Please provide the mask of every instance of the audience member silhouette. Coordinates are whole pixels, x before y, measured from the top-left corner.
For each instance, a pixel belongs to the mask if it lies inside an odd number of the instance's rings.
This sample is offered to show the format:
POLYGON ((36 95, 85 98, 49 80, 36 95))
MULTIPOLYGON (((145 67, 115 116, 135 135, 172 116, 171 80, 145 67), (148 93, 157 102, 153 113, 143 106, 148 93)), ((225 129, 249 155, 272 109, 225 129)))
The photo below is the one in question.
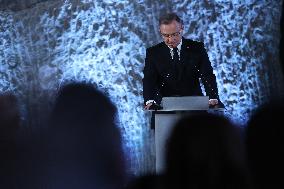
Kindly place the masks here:
POLYGON ((129 182, 126 188, 127 189, 164 189, 164 183, 163 176, 152 174, 148 174, 150 175, 145 175, 135 178, 129 182))
POLYGON ((4 94, 0 94, 0 140, 3 141, 3 140, 8 141, 14 140, 16 136, 16 131, 18 130, 20 123, 20 117, 18 105, 16 96, 15 96, 11 93, 2 93, 4 94))
POLYGON ((41 132, 44 131, 40 128, 41 124, 38 128, 30 128, 29 126, 23 125, 27 127, 21 128, 19 135, 17 139, 17 179, 15 185, 17 189, 46 189, 47 187, 46 180, 47 176, 47 172, 48 162, 47 155, 52 152, 47 151, 47 146, 46 133, 41 132))
POLYGON ((247 150, 249 165, 254 183, 256 189, 267 188, 284 188, 284 184, 283 180, 284 176, 283 172, 284 168, 284 150, 283 146, 284 140, 283 124, 281 124, 283 121, 283 113, 284 105, 283 101, 271 102, 262 106, 254 113, 249 122, 247 128, 247 136, 246 140, 247 144, 247 150))
POLYGON ((75 189, 79 188, 90 189, 98 188, 107 189, 115 189, 123 187, 125 179, 123 155, 121 145, 121 140, 119 131, 115 124, 116 108, 107 97, 97 90, 90 84, 75 83, 66 85, 61 88, 57 97, 51 117, 49 136, 49 144, 50 162, 49 173, 51 180, 51 185, 49 188, 60 189, 64 188, 75 189))
POLYGON ((214 188, 228 188, 233 189, 238 188, 242 189, 249 188, 249 181, 247 167, 245 159, 244 148, 240 135, 240 130, 231 124, 226 118, 211 114, 201 114, 183 118, 183 119, 178 122, 171 135, 168 142, 166 159, 167 165, 166 164, 165 182, 167 188, 176 189, 214 188))
MULTIPOLYGON (((284 3, 282 3, 282 13, 280 23, 280 29, 281 33, 280 38, 280 45, 279 52, 284 52, 284 10, 283 12, 284 8, 284 3)), ((282 74, 284 74, 284 57, 283 53, 279 53, 279 56, 282 69, 282 74)))
POLYGON ((20 126, 20 116, 17 102, 17 98, 11 93, 4 93, 0 95, 0 188, 13 188, 14 186, 16 170, 16 157, 17 159, 16 150, 16 138, 17 132, 20 126))

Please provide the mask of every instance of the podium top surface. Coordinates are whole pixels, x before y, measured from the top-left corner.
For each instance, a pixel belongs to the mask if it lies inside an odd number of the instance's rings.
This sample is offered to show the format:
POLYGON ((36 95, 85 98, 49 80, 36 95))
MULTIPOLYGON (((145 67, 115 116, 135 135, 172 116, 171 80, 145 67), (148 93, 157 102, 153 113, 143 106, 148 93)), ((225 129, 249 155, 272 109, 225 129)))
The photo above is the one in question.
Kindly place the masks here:
POLYGON ((209 110, 209 97, 207 96, 184 96, 182 97, 163 97, 162 100, 161 105, 163 108, 163 109, 159 111, 182 111, 201 110, 209 110))

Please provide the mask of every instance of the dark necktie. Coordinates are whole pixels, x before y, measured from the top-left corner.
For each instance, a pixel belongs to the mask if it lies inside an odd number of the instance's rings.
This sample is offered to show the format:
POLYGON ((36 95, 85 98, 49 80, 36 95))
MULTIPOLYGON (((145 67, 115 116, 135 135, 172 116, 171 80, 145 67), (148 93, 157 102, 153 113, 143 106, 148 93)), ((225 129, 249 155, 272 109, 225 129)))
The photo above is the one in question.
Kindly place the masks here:
POLYGON ((178 48, 173 48, 173 57, 174 63, 178 63, 179 61, 178 48))
POLYGON ((178 48, 173 48, 173 66, 175 75, 178 79, 179 72, 178 74, 179 70, 178 67, 179 61, 178 48))

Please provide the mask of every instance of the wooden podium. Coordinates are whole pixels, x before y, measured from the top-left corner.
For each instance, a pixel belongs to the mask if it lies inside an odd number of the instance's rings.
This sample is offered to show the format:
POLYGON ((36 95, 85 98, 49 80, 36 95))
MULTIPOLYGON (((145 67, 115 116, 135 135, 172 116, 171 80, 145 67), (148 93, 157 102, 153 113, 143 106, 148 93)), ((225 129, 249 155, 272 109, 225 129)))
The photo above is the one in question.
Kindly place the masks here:
MULTIPOLYGON (((208 105, 209 100, 208 96, 190 96, 186 97, 163 97, 161 106, 162 104, 163 109, 155 111, 155 142, 156 164, 156 173, 163 173, 165 166, 165 159, 166 147, 167 141, 171 133, 171 132, 178 120, 187 115, 193 115, 207 113, 212 110, 209 110, 209 103, 208 105)), ((214 111, 221 111, 224 109, 213 110, 214 111)))

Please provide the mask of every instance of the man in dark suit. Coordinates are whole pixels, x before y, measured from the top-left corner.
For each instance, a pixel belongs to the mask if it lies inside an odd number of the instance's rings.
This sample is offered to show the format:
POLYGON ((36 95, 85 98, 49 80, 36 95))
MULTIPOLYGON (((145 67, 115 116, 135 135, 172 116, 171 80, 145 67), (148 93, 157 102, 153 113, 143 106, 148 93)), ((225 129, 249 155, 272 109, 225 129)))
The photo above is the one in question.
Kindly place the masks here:
POLYGON ((183 21, 174 13, 170 13, 161 17, 159 21, 160 32, 163 39, 163 42, 147 49, 145 62, 143 84, 143 92, 145 107, 145 109, 155 109, 160 104, 162 97, 169 96, 203 96, 199 80, 201 79, 205 89, 207 97, 209 95, 209 106, 217 106, 222 104, 219 99, 216 78, 214 74, 206 51, 204 47, 203 43, 184 38, 182 37, 183 27, 183 21))

